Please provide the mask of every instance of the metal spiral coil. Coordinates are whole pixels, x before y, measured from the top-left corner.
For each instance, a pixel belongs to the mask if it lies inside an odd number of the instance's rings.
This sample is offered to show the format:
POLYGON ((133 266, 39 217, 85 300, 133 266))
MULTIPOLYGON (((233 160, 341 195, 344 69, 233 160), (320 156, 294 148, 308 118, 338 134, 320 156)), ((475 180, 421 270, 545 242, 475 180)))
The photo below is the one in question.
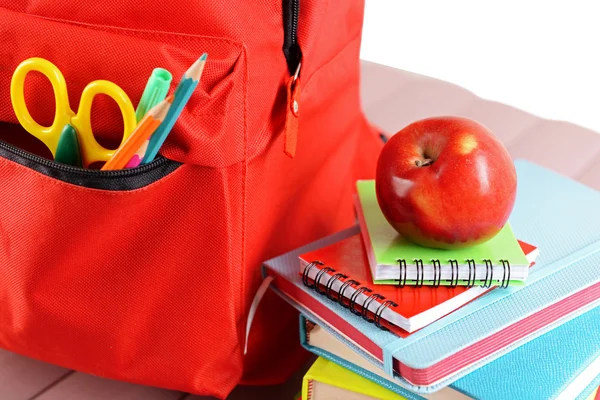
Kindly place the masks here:
POLYGON ((375 325, 379 328, 383 330, 388 330, 387 328, 381 325, 381 316, 383 312, 386 308, 392 307, 396 307, 399 305, 398 304, 390 300, 386 300, 386 301, 380 304, 377 309, 375 313, 375 317, 373 321, 375 325))
POLYGON ((315 284, 314 282, 315 287, 315 291, 319 294, 324 295, 326 294, 326 290, 321 291, 319 288, 320 284, 320 279, 321 281, 322 276, 327 274, 327 272, 335 272, 335 269, 329 267, 325 267, 320 270, 317 274, 315 278, 315 284))
POLYGON ((423 261, 420 259, 414 259, 414 262, 417 269, 417 274, 416 278, 415 287, 419 288, 423 286, 424 280, 424 268, 423 261))
POLYGON ((432 286, 435 287, 439 287, 441 283, 441 279, 442 273, 441 268, 441 264, 439 259, 433 259, 431 260, 433 267, 434 271, 432 286))
POLYGON ((492 286, 493 282, 493 265, 490 259, 485 259, 482 261, 484 261, 486 269, 486 274, 484 282, 482 286, 482 287, 486 288, 490 288, 492 286))
POLYGON ((510 277, 511 269, 510 264, 508 260, 500 260, 501 263, 503 267, 503 280, 501 284, 500 285, 501 288, 508 288, 510 281, 510 277))
POLYGON ((302 277, 303 284, 309 288, 315 288, 314 284, 311 284, 309 280, 309 271, 313 268, 317 266, 318 265, 323 267, 324 263, 320 261, 313 261, 306 266, 303 272, 302 277))
POLYGON ((342 273, 338 273, 330 277, 326 284, 325 295, 327 298, 333 301, 338 301, 338 298, 331 296, 331 292, 333 285, 336 280, 345 279, 349 276, 342 273))
POLYGON ((398 282, 399 280, 398 286, 401 288, 405 286, 406 285, 407 275, 407 265, 405 260, 403 259, 397 259, 397 261, 399 265, 399 275, 398 282))
POLYGON ((375 300, 377 299, 382 300, 386 298, 380 294, 374 293, 366 299, 363 303, 361 311, 362 318, 369 322, 374 322, 374 319, 370 319, 368 315, 368 308, 371 303, 375 300))
POLYGON ((357 311, 355 310, 356 302, 356 301, 358 297, 361 293, 370 293, 373 291, 372 290, 366 287, 362 286, 358 288, 357 288, 355 292, 351 295, 349 304, 351 312, 357 315, 362 315, 362 310, 357 311))

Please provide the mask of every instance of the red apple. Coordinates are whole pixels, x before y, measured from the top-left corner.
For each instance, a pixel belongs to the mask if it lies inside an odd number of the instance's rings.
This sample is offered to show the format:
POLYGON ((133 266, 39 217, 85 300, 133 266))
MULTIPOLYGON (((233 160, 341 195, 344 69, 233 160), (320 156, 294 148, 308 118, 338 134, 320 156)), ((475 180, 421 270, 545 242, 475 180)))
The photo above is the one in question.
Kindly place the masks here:
POLYGON ((383 148, 378 160, 376 179, 376 193, 381 210, 391 225, 407 239, 424 246, 450 249, 470 246, 484 242, 495 236, 507 222, 515 202, 517 181, 515 167, 507 150, 491 131, 476 121, 459 117, 438 117, 417 121, 404 128, 390 139, 383 148))

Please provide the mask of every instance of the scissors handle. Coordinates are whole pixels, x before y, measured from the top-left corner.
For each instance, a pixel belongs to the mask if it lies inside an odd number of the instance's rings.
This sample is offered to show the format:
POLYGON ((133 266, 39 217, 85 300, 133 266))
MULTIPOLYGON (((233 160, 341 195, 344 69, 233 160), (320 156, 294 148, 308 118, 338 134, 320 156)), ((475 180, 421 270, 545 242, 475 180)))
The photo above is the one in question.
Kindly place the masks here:
POLYGON ((50 150, 54 157, 62 130, 74 114, 70 107, 68 97, 66 82, 60 70, 53 64, 45 59, 35 57, 26 60, 17 67, 12 77, 10 89, 11 100, 16 117, 25 130, 43 142, 50 150), (54 120, 51 126, 46 127, 37 123, 28 110, 25 100, 24 86, 26 77, 32 71, 37 71, 47 77, 51 84, 53 89, 55 101, 55 111, 54 120))
POLYGON ((96 95, 104 94, 112 98, 117 104, 122 114, 124 129, 121 146, 131 134, 137 125, 134 108, 127 94, 117 85, 109 81, 103 80, 96 80, 87 85, 84 89, 82 93, 81 99, 77 113, 71 119, 71 123, 78 131, 81 144, 83 159, 83 166, 88 167, 92 162, 103 161, 108 161, 114 154, 116 150, 110 150, 105 148, 98 143, 93 133, 91 122, 91 112, 93 100, 96 95))

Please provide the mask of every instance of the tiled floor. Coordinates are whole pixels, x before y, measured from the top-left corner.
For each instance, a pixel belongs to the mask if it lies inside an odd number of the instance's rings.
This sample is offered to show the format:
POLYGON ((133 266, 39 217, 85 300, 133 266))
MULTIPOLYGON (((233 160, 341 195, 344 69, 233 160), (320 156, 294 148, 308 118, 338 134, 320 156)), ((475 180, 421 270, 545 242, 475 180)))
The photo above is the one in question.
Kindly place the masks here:
MULTIPOLYGON (((506 144, 513 158, 525 158, 578 180, 600 191, 600 134, 568 123, 544 120, 508 106, 483 100, 464 89, 441 81, 371 63, 363 62, 363 104, 367 117, 386 132, 396 132, 412 121, 429 116, 454 114, 474 118, 489 127, 506 144)), ((171 391, 112 381, 66 370, 0 350, 0 400, 34 399, 39 400, 99 399, 124 400, 200 400, 205 398, 171 391)), ((284 385, 268 388, 239 388, 229 397, 234 400, 267 399, 291 399, 300 388, 302 371, 300 371, 284 385)))

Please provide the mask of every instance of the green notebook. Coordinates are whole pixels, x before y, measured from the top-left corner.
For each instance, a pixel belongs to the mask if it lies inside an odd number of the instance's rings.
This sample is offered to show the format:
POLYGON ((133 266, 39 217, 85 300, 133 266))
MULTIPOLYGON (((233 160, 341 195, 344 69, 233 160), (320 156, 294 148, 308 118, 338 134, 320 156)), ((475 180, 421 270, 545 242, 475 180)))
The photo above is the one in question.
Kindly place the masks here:
POLYGON ((528 275, 529 263, 518 241, 514 235, 509 223, 492 239, 485 243, 472 247, 455 250, 438 249, 423 247, 408 241, 398 234, 386 220, 377 203, 374 180, 357 181, 358 200, 356 206, 364 243, 368 256, 374 283, 378 284, 435 285, 482 285, 486 286, 497 285, 503 286, 523 284, 528 275))

